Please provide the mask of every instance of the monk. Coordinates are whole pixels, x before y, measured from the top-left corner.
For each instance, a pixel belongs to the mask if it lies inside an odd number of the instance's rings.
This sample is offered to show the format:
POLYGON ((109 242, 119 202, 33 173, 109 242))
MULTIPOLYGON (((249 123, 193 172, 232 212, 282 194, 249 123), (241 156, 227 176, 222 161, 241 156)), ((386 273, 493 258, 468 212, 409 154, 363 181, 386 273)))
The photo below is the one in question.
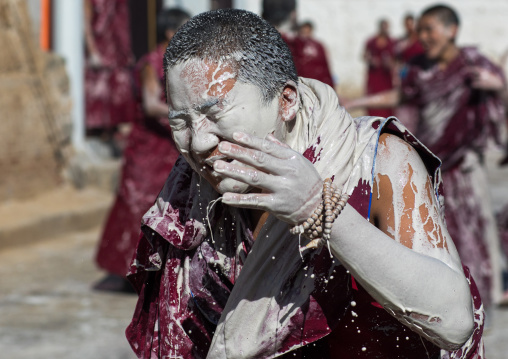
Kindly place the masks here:
POLYGON ((346 106, 349 110, 358 107, 392 107, 400 103, 413 107, 418 115, 418 122, 415 133, 419 140, 441 159, 444 188, 446 200, 445 213, 449 232, 456 245, 463 263, 469 267, 478 285, 484 303, 488 305, 498 300, 501 292, 500 269, 498 264, 499 243, 490 198, 486 173, 483 163, 483 155, 489 138, 495 138, 505 116, 501 96, 505 86, 504 77, 500 69, 473 48, 457 47, 456 40, 459 28, 458 14, 450 7, 439 5, 424 10, 418 24, 419 39, 426 51, 423 55, 413 58, 409 65, 406 77, 402 80, 401 89, 380 93, 376 95, 351 101, 346 106))
POLYGON ((131 47, 129 12, 129 5, 127 0, 84 0, 84 25, 85 34, 84 38, 86 47, 85 88, 86 126, 87 136, 99 139, 106 147, 110 149, 113 156, 117 157, 121 156, 121 144, 119 132, 119 125, 133 122, 135 111, 135 97, 133 92, 132 69, 134 58, 131 47))
MULTIPOLYGON (((377 34, 369 39, 366 44, 363 57, 367 65, 367 75, 366 94, 374 94, 394 88, 393 82, 395 66, 395 41, 389 36, 389 23, 385 18, 379 21, 377 34)), ((392 108, 369 108, 367 113, 371 116, 377 116, 388 117, 393 114, 392 108)))
MULTIPOLYGON (((396 69, 396 73, 394 77, 394 87, 400 88, 401 80, 407 75, 408 65, 411 59, 424 53, 424 49, 419 40, 417 31, 416 30, 416 23, 413 15, 407 14, 404 18, 404 23, 405 34, 402 38, 398 39, 395 43, 396 69)), ((413 106, 403 104, 399 104, 394 110, 394 115, 408 128, 411 132, 415 132, 418 122, 418 113, 413 106)))
POLYGON ((230 9, 203 13, 190 19, 173 38, 165 53, 166 88, 170 123, 175 143, 181 154, 153 207, 144 215, 140 239, 129 277, 140 295, 132 321, 125 334, 138 357, 225 358, 440 358, 441 353, 456 358, 477 358, 482 356, 483 314, 475 283, 462 265, 446 228, 441 207, 439 160, 395 120, 376 117, 352 118, 339 104, 334 89, 318 81, 297 77, 291 54, 277 30, 253 13, 230 9))
POLYGON ((137 90, 137 111, 124 153, 120 182, 116 198, 107 220, 97 249, 96 258, 97 265, 107 272, 106 276, 94 285, 94 289, 114 291, 132 291, 132 287, 126 278, 140 232, 141 217, 150 207, 161 189, 179 154, 172 139, 170 127, 166 120, 168 109, 165 99, 164 82, 164 72, 162 68, 162 59, 168 43, 181 25, 190 18, 189 14, 177 8, 170 8, 160 12, 157 17, 157 28, 158 44, 155 49, 141 58, 135 66, 134 76, 137 90))
POLYGON ((308 21, 300 25, 297 25, 296 0, 266 0, 262 2, 263 14, 263 18, 277 29, 288 46, 293 56, 293 61, 299 76, 318 80, 328 85, 333 87, 334 83, 330 69, 326 48, 323 44, 314 38, 313 33, 314 25, 308 21))
POLYGON ((327 53, 323 44, 314 38, 313 34, 314 26, 309 20, 299 25, 298 35, 293 39, 293 54, 296 64, 297 71, 300 76, 318 80, 332 87, 335 86, 334 85, 327 58, 327 53))
MULTIPOLYGON (((408 14, 404 17, 404 21, 403 23, 405 31, 404 36, 396 41, 394 49, 396 58, 400 65, 402 66, 409 62, 413 57, 423 54, 424 50, 418 38, 418 34, 416 30, 415 18, 412 14, 408 14)), ((400 74, 400 76, 403 77, 404 73, 400 74)))

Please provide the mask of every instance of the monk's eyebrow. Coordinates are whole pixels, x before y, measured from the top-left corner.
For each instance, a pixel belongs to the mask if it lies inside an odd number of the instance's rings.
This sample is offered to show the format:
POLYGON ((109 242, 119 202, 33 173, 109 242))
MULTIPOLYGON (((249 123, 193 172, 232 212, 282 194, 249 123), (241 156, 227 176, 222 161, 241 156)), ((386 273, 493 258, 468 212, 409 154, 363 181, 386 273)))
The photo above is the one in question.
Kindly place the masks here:
POLYGON ((202 112, 214 106, 219 103, 219 98, 214 98, 216 99, 212 99, 202 104, 195 107, 193 108, 198 112, 202 112))
POLYGON ((180 110, 174 111, 176 110, 170 110, 168 114, 168 118, 169 120, 181 117, 188 114, 190 112, 187 110, 180 110))
MULTIPOLYGON (((215 98, 204 103, 196 106, 194 106, 192 110, 197 112, 200 113, 205 111, 214 106, 220 102, 219 98, 215 98)), ((168 118, 169 120, 177 118, 188 115, 188 114, 192 111, 188 109, 185 109, 181 110, 170 110, 168 114, 168 118)))

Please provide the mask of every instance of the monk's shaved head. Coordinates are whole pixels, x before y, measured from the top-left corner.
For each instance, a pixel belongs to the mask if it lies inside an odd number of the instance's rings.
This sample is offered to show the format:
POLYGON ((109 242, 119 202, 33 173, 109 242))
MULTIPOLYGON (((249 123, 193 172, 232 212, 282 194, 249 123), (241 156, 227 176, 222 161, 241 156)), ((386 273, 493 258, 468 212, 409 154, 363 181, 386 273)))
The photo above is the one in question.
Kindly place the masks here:
POLYGON ((440 4, 428 8, 422 12, 421 17, 428 16, 434 16, 438 18, 443 24, 447 26, 453 25, 460 26, 460 21, 458 15, 451 7, 444 5, 440 4))
POLYGON ((168 47, 164 57, 164 69, 166 73, 169 68, 192 59, 213 62, 228 62, 237 73, 237 80, 256 85, 261 91, 264 101, 268 102, 280 94, 285 84, 289 81, 298 82, 297 74, 290 51, 277 30, 267 22, 251 12, 235 9, 221 9, 200 14, 192 18, 175 34, 168 47))

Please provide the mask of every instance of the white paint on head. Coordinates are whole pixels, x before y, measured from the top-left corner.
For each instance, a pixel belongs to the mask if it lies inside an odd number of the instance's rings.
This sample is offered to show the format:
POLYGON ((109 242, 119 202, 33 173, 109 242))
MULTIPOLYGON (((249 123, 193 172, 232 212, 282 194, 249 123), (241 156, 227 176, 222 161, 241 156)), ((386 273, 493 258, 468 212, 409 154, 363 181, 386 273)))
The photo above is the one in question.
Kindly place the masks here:
POLYGON ((236 79, 236 72, 229 70, 223 71, 224 63, 219 63, 215 69, 212 76, 212 80, 208 84, 208 93, 211 93, 213 90, 214 85, 217 87, 216 91, 221 94, 225 92, 226 84, 227 84, 227 80, 232 79, 236 79))

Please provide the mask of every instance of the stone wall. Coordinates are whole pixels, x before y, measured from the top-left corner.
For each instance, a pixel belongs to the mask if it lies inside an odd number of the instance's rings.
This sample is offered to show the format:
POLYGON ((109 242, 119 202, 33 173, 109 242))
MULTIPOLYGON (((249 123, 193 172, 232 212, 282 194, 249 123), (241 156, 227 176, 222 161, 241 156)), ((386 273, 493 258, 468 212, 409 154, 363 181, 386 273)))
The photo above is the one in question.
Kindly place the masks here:
POLYGON ((34 37, 25 1, 21 0, 1 0, 0 5, 0 43, 2 47, 0 54, 0 107, 1 111, 0 132, 0 201, 11 199, 28 198, 41 192, 58 186, 62 181, 62 170, 66 162, 67 153, 71 149, 68 145, 70 122, 70 104, 68 95, 68 82, 62 60, 52 55, 41 51, 34 37))

